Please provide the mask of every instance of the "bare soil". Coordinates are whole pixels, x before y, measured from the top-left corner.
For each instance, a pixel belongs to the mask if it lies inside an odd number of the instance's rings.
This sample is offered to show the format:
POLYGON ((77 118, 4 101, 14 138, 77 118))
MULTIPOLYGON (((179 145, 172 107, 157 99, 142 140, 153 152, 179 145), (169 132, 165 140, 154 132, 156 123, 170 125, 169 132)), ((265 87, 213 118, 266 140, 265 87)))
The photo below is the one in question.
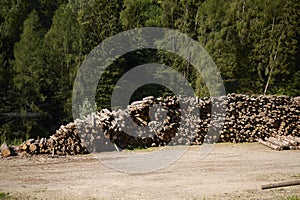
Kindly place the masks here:
MULTIPOLYGON (((217 144, 209 155, 203 159, 199 159, 199 147, 189 147, 182 157, 163 169, 150 173, 134 174, 119 172, 104 165, 92 155, 72 156, 52 158, 47 155, 27 157, 12 157, 5 159, 0 159, 0 192, 10 193, 13 197, 25 199, 279 199, 290 196, 300 197, 300 186, 296 186, 267 190, 261 190, 261 185, 266 184, 300 179, 300 151, 274 151, 258 143, 230 144, 217 144)), ((113 153, 102 153, 107 157, 117 154, 120 158, 128 156, 131 152, 113 153)), ((139 152, 143 154, 144 150, 139 152)))

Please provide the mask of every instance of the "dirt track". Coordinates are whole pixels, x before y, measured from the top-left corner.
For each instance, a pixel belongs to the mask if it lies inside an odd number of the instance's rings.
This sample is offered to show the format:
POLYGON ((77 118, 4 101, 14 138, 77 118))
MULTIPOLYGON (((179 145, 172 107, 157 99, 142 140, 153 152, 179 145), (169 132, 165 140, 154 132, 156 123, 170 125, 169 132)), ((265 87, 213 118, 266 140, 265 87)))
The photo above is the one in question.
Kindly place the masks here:
MULTIPOLYGON (((38 156, 29 158, 12 158, 0 160, 0 192, 8 192, 14 196, 19 197, 45 199, 157 199, 253 199, 275 199, 288 196, 300 196, 300 186, 296 186, 262 191, 260 188, 262 184, 300 179, 300 151, 275 151, 256 143, 250 144, 217 144, 211 153, 205 159, 199 160, 199 147, 189 147, 187 151, 180 159, 163 169, 152 173, 140 174, 133 174, 118 172, 105 166, 91 155, 61 158, 50 158, 46 156, 38 156)), ((121 156, 128 156, 131 152, 122 152, 121 156)), ((146 153, 141 150, 141 154, 146 153)))

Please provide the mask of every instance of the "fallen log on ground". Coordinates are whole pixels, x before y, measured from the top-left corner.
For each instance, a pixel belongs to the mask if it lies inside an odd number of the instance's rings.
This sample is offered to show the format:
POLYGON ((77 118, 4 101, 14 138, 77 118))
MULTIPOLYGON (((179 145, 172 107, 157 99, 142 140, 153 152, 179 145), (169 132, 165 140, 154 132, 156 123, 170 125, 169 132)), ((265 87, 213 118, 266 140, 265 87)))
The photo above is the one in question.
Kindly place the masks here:
POLYGON ((261 186, 262 190, 275 188, 284 187, 293 186, 300 185, 300 180, 296 180, 292 181, 288 181, 284 182, 274 183, 263 185, 262 184, 262 188, 261 186))
POLYGON ((297 137, 293 137, 289 135, 290 136, 283 136, 271 137, 265 139, 265 141, 261 139, 259 139, 259 141, 260 143, 265 145, 273 149, 278 150, 284 150, 282 149, 289 150, 295 150, 300 149, 300 143, 297 142, 297 137))
POLYGON ((272 143, 268 141, 264 141, 261 139, 259 139, 258 142, 262 144, 275 150, 281 151, 282 150, 284 149, 280 146, 276 144, 272 143))
POLYGON ((8 157, 14 155, 15 153, 13 148, 8 146, 6 143, 3 143, 0 148, 1 154, 3 157, 8 157))

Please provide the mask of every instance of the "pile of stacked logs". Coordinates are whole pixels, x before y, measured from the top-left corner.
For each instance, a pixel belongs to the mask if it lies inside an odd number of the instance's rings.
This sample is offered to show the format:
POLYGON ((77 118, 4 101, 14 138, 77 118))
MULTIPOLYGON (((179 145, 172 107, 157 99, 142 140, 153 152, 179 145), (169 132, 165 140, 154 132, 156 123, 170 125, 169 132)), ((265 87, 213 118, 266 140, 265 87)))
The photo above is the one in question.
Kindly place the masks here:
POLYGON ((51 154, 52 156, 57 155, 68 155, 83 154, 88 153, 87 149, 82 143, 77 130, 75 123, 71 122, 65 126, 63 125, 57 130, 55 134, 51 135, 47 140, 47 138, 35 139, 29 139, 23 142, 21 145, 8 147, 4 142, 1 147, 1 152, 2 156, 6 157, 20 153, 22 154, 25 153, 32 155, 37 154, 51 154))
POLYGON ((300 103, 296 98, 292 98, 285 96, 257 96, 259 97, 233 94, 227 96, 228 107, 227 107, 225 124, 219 142, 249 142, 258 141, 259 138, 263 139, 264 138, 275 137, 279 135, 286 135, 299 136, 300 124, 300 103))
POLYGON ((260 139, 279 136, 300 136, 300 101, 296 98, 292 98, 285 96, 251 96, 245 95, 231 94, 224 97, 219 97, 198 99, 193 97, 168 97, 164 99, 160 98, 147 97, 140 101, 134 102, 126 109, 111 112, 107 110, 99 114, 101 120, 97 122, 103 129, 105 135, 108 139, 121 148, 136 147, 143 147, 185 144, 200 145, 204 142, 216 141, 212 137, 218 137, 218 134, 214 135, 207 135, 208 131, 212 132, 218 126, 224 125, 217 142, 256 142, 260 139), (185 110, 186 116, 181 117, 182 111, 180 102, 189 106, 185 110), (212 104, 216 107, 227 111, 218 113, 218 109, 212 110, 212 104), (195 108, 199 109, 200 117, 195 115, 195 108), (132 120, 139 126, 136 126, 126 122, 132 120))
POLYGON ((300 137, 294 137, 290 135, 286 136, 282 136, 272 137, 266 138, 266 140, 259 139, 258 142, 271 148, 277 150, 295 150, 300 149, 300 137))
POLYGON ((82 143, 78 133, 76 126, 77 125, 73 122, 74 123, 70 123, 65 126, 62 125, 56 132, 54 135, 50 136, 50 145, 48 145, 48 148, 52 154, 52 155, 57 154, 66 154, 70 155, 88 153, 86 148, 82 143))
POLYGON ((46 153, 50 153, 50 147, 49 149, 51 142, 49 138, 48 140, 45 138, 41 138, 40 140, 30 139, 29 139, 25 141, 19 146, 18 150, 24 152, 30 153, 31 154, 46 153))
MULTIPOLYGON (((128 109, 114 111, 102 110, 98 115, 97 121, 105 137, 122 149, 127 148, 131 149, 137 147, 142 148, 163 146, 168 145, 181 145, 192 144, 193 141, 201 122, 199 117, 195 113, 195 109, 198 109, 198 102, 195 97, 187 97, 180 99, 180 97, 171 97, 161 98, 147 97, 142 100, 134 102, 126 108, 128 109), (185 111, 185 117, 181 118, 182 109, 180 107, 180 102, 183 104, 189 105, 185 111)), ((93 143, 93 140, 88 142, 93 143)))
POLYGON ((287 142, 284 142, 288 137, 289 141, 289 148, 296 145, 291 145, 291 141, 298 142, 296 137, 300 137, 300 101, 299 97, 293 98, 285 96, 253 96, 237 94, 230 94, 226 96, 208 98, 186 97, 177 97, 155 98, 151 96, 132 103, 127 108, 111 111, 105 109, 88 115, 82 119, 78 119, 66 125, 62 125, 51 137, 38 140, 31 139, 26 141, 14 149, 17 151, 23 151, 32 154, 46 153, 54 155, 57 154, 80 154, 90 152, 97 152, 113 150, 154 147, 169 145, 200 145, 206 142, 210 143, 215 142, 270 142, 283 148, 287 148, 287 142), (282 139, 278 136, 289 136, 282 139), (273 142, 277 139, 277 144, 273 142), (214 134, 206 134, 209 132, 214 134))

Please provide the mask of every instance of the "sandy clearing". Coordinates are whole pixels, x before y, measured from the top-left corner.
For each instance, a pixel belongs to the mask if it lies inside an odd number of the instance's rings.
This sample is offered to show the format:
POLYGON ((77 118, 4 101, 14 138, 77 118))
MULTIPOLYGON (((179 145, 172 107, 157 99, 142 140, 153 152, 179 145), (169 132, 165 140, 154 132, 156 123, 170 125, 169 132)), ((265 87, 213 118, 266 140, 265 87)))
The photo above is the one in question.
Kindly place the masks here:
MULTIPOLYGON (((300 196, 300 186, 296 186, 262 191, 259 187, 263 184, 274 182, 300 179, 300 151, 275 151, 256 143, 232 144, 217 144, 209 155, 203 159, 199 159, 199 147, 190 147, 180 159, 163 169, 155 172, 142 174, 134 174, 119 172, 104 165, 97 159, 90 155, 61 158, 50 158, 46 156, 37 156, 29 158, 13 158, 0 160, 0 192, 8 192, 17 197, 45 199, 205 199, 272 199, 287 196, 300 196)), ((131 152, 116 153, 104 153, 99 156, 103 159, 108 159, 115 154, 121 159, 129 156, 131 152)))

